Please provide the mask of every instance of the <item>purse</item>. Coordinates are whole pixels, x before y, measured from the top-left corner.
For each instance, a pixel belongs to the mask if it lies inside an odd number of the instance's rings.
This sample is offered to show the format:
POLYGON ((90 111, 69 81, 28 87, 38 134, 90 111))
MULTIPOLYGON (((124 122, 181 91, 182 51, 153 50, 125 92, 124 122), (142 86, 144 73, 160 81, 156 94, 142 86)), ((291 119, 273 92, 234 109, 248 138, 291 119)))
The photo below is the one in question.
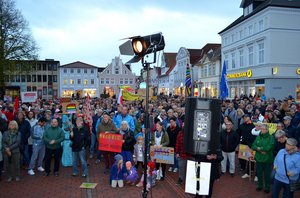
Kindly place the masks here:
POLYGON ((292 192, 296 191, 300 189, 300 173, 297 180, 290 180, 288 174, 287 175, 286 160, 286 155, 284 155, 284 163, 286 174, 287 178, 288 176, 289 181, 290 191, 292 192))

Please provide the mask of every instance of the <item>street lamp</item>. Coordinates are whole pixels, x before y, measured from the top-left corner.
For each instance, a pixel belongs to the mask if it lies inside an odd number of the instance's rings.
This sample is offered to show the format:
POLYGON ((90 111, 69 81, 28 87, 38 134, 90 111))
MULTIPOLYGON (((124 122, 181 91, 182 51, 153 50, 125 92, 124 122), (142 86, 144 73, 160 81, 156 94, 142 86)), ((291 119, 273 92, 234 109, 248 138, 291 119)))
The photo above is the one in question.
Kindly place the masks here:
POLYGON ((161 33, 154 34, 145 36, 136 36, 128 38, 129 40, 122 44, 119 48, 122 55, 134 55, 134 57, 126 63, 133 63, 138 62, 142 60, 143 69, 146 71, 146 101, 145 110, 146 108, 145 115, 145 140, 144 165, 143 169, 144 169, 143 193, 143 197, 146 198, 147 196, 146 183, 147 185, 147 170, 148 154, 150 134, 150 128, 149 111, 148 113, 149 105, 149 78, 150 64, 156 63, 156 52, 164 49, 165 45, 163 34, 161 33), (154 53, 153 62, 148 62, 144 60, 144 56, 151 53, 154 53))

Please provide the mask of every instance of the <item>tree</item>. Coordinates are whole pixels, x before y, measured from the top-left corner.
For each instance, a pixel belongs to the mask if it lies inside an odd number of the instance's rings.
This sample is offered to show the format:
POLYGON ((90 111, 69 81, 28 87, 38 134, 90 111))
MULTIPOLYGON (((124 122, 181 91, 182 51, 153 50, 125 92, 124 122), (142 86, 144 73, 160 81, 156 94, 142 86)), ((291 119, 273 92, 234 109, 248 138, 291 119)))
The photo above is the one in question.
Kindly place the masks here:
POLYGON ((29 61, 25 61, 25 64, 22 63, 20 68, 20 61, 27 60, 37 60, 38 56, 38 49, 30 31, 28 23, 24 18, 21 13, 18 9, 16 9, 14 0, 0 0, 0 97, 3 97, 5 83, 4 79, 5 73, 10 72, 16 72, 17 68, 22 71, 29 70, 30 67, 26 63, 29 61))

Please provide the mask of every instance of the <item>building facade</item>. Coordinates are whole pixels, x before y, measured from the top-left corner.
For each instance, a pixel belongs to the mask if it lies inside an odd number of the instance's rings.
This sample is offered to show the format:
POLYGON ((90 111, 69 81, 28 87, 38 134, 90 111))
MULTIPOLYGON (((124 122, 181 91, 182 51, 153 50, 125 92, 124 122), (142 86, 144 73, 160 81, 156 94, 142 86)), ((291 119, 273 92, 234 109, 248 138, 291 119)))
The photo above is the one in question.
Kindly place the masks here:
POLYGON ((225 61, 227 68, 227 78, 230 98, 244 94, 255 94, 264 95, 268 98, 273 97, 277 99, 281 99, 291 94, 294 98, 300 97, 300 80, 299 69, 300 57, 298 52, 300 44, 300 1, 270 0, 261 1, 259 0, 243 0, 240 7, 243 8, 244 14, 219 33, 222 39, 222 62, 225 61))
POLYGON ((173 94, 175 93, 174 82, 174 69, 176 65, 176 55, 178 54, 174 53, 164 52, 161 57, 161 75, 159 75, 158 82, 159 82, 158 89, 158 93, 166 95, 173 94))
POLYGON ((84 97, 88 94, 92 97, 99 97, 100 95, 99 90, 98 71, 98 67, 78 61, 76 62, 75 62, 63 65, 59 68, 60 70, 60 80, 61 84, 60 89, 60 93, 61 97, 84 97))
POLYGON ((45 59, 47 60, 27 61, 19 61, 15 65, 5 69, 5 74, 4 78, 5 84, 5 95, 13 98, 20 94, 20 92, 25 92, 30 91, 37 92, 39 98, 46 99, 54 99, 60 97, 58 92, 60 83, 59 78, 59 70, 60 62, 53 59, 45 59))
POLYGON ((137 77, 133 74, 131 70, 130 65, 125 65, 120 58, 121 57, 115 57, 110 64, 108 64, 106 68, 102 70, 102 71, 99 75, 99 86, 100 94, 104 93, 109 94, 110 98, 114 95, 118 95, 119 93, 119 86, 129 86, 133 89, 137 89, 136 81, 137 77))

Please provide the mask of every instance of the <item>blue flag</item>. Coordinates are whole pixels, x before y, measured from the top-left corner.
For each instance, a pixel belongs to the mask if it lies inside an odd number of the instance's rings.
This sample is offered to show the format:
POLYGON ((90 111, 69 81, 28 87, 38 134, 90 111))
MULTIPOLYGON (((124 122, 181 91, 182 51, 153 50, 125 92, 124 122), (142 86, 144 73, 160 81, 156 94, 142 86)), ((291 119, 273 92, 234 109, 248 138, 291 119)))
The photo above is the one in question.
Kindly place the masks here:
POLYGON ((220 89, 220 97, 222 100, 226 99, 227 96, 228 98, 228 92, 227 77, 226 64, 224 60, 224 62, 221 76, 220 89))

